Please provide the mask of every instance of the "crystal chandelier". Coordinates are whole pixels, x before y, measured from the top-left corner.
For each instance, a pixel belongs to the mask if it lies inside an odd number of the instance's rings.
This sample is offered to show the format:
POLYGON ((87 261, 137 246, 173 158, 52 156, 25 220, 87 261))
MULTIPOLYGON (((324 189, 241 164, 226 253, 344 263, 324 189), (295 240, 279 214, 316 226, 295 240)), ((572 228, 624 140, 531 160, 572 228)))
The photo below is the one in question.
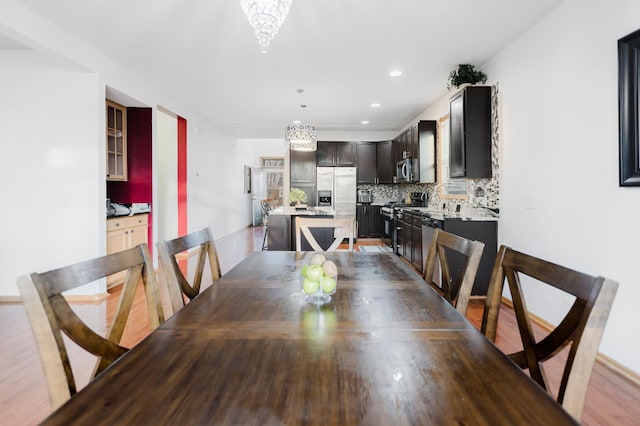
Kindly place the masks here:
POLYGON ((287 126, 285 133, 285 139, 291 150, 304 151, 316 151, 317 147, 316 130, 314 126, 304 124, 300 122, 294 122, 287 126))
POLYGON ((241 0, 241 6, 256 34, 262 53, 266 53, 270 43, 277 33, 288 13, 292 0, 241 0))

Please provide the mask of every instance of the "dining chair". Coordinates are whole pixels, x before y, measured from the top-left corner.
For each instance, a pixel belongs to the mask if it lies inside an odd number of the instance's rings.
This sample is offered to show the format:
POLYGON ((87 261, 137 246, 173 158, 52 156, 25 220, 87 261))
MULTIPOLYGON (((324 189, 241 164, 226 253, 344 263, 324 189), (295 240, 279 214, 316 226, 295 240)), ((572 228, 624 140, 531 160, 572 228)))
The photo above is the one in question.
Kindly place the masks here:
POLYGON ((348 237, 348 242, 349 246, 348 251, 353 251, 355 230, 354 229, 355 218, 352 216, 343 216, 331 218, 307 217, 297 216, 295 222, 296 252, 302 252, 301 235, 304 235, 308 243, 314 251, 336 251, 344 239, 348 237), (313 228, 334 228, 333 240, 328 248, 324 250, 320 245, 310 230, 313 228))
POLYGON ((204 273, 205 262, 208 258, 212 282, 217 281, 221 276, 219 260, 213 236, 209 228, 205 228, 201 230, 175 239, 157 242, 157 246, 160 265, 164 275, 173 313, 185 306, 185 296, 192 301, 200 292, 201 284, 204 273), (199 248, 198 258, 192 282, 187 279, 177 260, 177 255, 193 248, 199 248))
POLYGON ((493 269, 480 331, 495 343, 500 306, 505 278, 507 281, 524 350, 508 355, 520 368, 528 369, 531 377, 544 389, 551 394, 542 362, 549 359, 569 345, 569 349, 556 399, 574 418, 580 421, 583 411, 587 389, 603 333, 619 283, 606 278, 591 276, 514 250, 503 245, 499 250, 493 269), (534 335, 521 284, 521 274, 548 285, 569 295, 575 299, 567 314, 549 334, 538 341, 534 335))
POLYGON ((428 283, 442 296, 464 317, 467 311, 470 297, 484 247, 484 243, 467 239, 436 228, 425 261, 423 278, 428 283), (450 262, 452 257, 459 269, 450 262), (452 269, 456 270, 452 276, 452 269))
POLYGON ((120 342, 124 331, 139 283, 143 282, 150 325, 152 330, 165 321, 153 267, 147 244, 143 243, 134 248, 42 273, 34 273, 19 278, 17 284, 39 351, 49 392, 52 408, 56 409, 77 392, 77 388, 68 353, 62 333, 66 335, 82 349, 98 357, 91 379, 95 377, 116 360, 127 352, 128 348, 121 346, 120 342), (104 278, 120 271, 127 271, 115 313, 104 337, 92 329, 75 313, 64 296, 64 292, 104 278))

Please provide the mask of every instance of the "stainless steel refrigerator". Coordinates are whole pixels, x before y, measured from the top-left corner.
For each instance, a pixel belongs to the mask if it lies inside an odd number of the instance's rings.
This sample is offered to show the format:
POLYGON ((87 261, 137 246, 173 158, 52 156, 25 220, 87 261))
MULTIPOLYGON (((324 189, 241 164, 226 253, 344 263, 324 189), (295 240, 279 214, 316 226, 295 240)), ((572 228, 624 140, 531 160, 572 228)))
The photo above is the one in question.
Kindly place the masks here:
POLYGON ((317 167, 317 191, 331 191, 332 201, 331 206, 337 216, 356 216, 356 167, 317 167))

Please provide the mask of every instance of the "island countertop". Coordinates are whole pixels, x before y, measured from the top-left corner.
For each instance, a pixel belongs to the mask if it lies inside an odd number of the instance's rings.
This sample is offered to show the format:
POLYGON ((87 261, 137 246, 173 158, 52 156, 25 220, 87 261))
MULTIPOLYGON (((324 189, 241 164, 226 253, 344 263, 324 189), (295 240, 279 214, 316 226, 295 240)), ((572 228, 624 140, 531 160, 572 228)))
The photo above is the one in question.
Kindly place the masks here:
MULTIPOLYGON (((295 218, 299 216, 314 217, 323 217, 330 218, 335 216, 334 210, 330 207, 310 207, 298 210, 294 207, 285 206, 270 210, 267 220, 266 239, 267 237, 267 250, 276 251, 291 251, 295 250, 295 218)), ((318 242, 322 247, 328 247, 333 240, 333 229, 317 228, 311 231, 318 242)), ((304 235, 302 241, 303 250, 309 250, 311 249, 304 235)))
POLYGON ((270 216, 276 215, 295 216, 326 216, 335 216, 335 211, 330 207, 308 207, 305 209, 297 209, 291 206, 283 206, 274 209, 269 212, 270 216))

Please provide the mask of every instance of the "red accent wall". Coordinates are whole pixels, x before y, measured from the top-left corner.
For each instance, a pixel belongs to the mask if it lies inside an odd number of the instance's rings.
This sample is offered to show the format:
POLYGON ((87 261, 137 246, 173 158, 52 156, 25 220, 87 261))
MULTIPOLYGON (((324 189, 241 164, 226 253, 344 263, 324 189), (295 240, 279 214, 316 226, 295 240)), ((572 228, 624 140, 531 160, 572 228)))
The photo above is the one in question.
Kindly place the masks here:
POLYGON ((178 197, 178 232, 179 236, 183 236, 188 233, 187 220, 187 123, 186 119, 179 116, 177 118, 177 128, 178 132, 177 139, 178 150, 177 157, 178 164, 177 168, 178 176, 177 175, 178 183, 177 187, 178 197))
MULTIPOLYGON (((148 108, 127 108, 127 137, 128 181, 124 182, 107 181, 107 196, 112 202, 123 203, 152 203, 152 110, 148 108)), ((148 238, 150 251, 153 251, 152 237, 153 233, 152 226, 152 212, 149 216, 148 238)))

